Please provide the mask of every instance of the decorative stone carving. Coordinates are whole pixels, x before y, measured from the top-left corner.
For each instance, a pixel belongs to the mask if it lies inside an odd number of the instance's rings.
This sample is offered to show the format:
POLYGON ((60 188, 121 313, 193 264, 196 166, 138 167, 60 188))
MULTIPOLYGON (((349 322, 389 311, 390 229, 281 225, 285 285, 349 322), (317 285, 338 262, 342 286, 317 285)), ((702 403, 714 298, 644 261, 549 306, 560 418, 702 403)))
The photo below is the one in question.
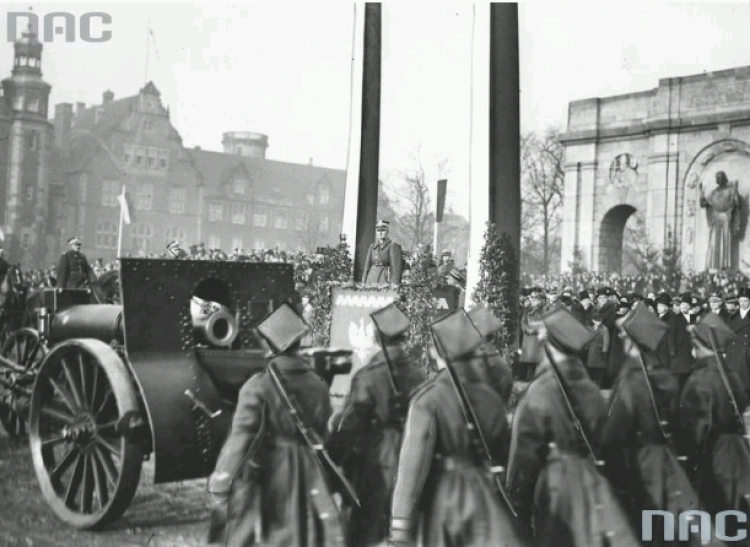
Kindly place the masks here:
POLYGON ((609 176, 611 184, 617 187, 634 187, 637 181, 637 171, 638 163, 635 157, 628 153, 623 153, 614 158, 610 166, 609 176))
POLYGON ((687 202, 687 216, 691 217, 695 216, 696 208, 696 200, 694 199, 688 199, 687 202))
POLYGON ((692 244, 694 239, 694 230, 692 227, 688 227, 686 233, 687 244, 692 244))
POLYGON ((699 177, 697 173, 693 172, 690 176, 688 180, 687 187, 690 189, 695 189, 698 185, 699 181, 699 177))

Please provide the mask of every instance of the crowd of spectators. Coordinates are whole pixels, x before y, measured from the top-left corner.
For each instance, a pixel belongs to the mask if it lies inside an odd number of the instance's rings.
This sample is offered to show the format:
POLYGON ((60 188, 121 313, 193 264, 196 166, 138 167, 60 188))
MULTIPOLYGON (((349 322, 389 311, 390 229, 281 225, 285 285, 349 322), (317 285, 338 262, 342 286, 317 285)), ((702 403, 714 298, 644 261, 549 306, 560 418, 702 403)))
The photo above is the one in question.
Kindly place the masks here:
POLYGON ((690 292, 697 295, 707 295, 713 293, 735 293, 742 287, 747 286, 747 277, 741 272, 712 271, 699 273, 690 271, 670 276, 663 274, 650 274, 622 275, 616 272, 607 273, 599 272, 583 272, 575 275, 569 274, 547 276, 524 273, 521 278, 521 287, 541 287, 545 289, 554 288, 561 290, 568 288, 575 292, 610 287, 621 293, 633 293, 645 296, 651 293, 656 294, 661 292, 678 293, 690 292))

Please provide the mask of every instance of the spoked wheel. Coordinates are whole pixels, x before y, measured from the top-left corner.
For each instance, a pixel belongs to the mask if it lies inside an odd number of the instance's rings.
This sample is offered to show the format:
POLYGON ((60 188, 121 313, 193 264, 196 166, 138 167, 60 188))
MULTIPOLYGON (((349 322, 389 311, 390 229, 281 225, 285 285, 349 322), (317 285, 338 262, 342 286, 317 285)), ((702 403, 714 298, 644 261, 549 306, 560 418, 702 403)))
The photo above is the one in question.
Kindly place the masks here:
POLYGON ((0 355, 15 364, 0 362, 0 422, 9 435, 14 438, 20 438, 26 435, 26 422, 33 384, 40 364, 47 353, 47 347, 41 340, 39 334, 35 329, 24 328, 13 332, 3 345, 0 351, 0 355))
POLYGON ((79 529, 99 528, 119 518, 131 502, 139 480, 142 461, 142 445, 138 437, 145 427, 140 414, 136 390, 123 362, 111 347, 97 340, 79 339, 67 341, 56 346, 42 363, 32 394, 29 422, 30 444, 34 466, 43 496, 60 519, 79 529))

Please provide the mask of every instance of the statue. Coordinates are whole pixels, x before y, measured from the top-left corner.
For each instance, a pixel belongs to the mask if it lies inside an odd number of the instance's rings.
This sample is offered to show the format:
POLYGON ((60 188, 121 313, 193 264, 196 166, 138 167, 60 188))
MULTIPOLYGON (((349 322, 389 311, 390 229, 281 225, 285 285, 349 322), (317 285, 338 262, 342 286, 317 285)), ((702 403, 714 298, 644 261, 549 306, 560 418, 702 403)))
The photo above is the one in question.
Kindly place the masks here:
POLYGON ((736 181, 734 186, 730 186, 726 175, 722 170, 716 173, 717 187, 713 189, 707 197, 705 196, 702 183, 700 185, 700 206, 706 209, 707 219, 709 227, 709 238, 706 257, 706 268, 721 270, 731 268, 731 252, 733 240, 740 233, 740 203, 736 181))

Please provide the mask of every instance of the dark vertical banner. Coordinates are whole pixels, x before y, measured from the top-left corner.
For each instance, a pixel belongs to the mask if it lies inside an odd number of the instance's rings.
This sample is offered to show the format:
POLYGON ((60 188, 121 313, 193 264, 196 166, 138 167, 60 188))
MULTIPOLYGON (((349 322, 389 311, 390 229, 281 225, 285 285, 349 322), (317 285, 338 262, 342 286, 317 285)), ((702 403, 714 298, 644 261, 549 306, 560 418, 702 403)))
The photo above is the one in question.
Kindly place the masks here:
POLYGON ((490 180, 489 189, 490 221, 495 223, 499 234, 508 233, 516 247, 517 259, 520 263, 521 203, 520 178, 520 106, 518 8, 518 3, 490 3, 490 10, 490 155, 490 180))
MULTIPOLYGON (((439 223, 443 221, 444 208, 446 196, 447 188, 447 179, 442 179, 437 181, 437 195, 436 214, 435 221, 439 223)), ((437 249, 434 250, 437 252, 437 249)))
POLYGON ((359 173, 359 189, 357 207, 355 251, 354 260, 354 275, 356 281, 361 281, 368 248, 375 238, 375 231, 378 195, 381 93, 382 12, 381 3, 365 3, 365 9, 362 90, 361 147, 359 173))

